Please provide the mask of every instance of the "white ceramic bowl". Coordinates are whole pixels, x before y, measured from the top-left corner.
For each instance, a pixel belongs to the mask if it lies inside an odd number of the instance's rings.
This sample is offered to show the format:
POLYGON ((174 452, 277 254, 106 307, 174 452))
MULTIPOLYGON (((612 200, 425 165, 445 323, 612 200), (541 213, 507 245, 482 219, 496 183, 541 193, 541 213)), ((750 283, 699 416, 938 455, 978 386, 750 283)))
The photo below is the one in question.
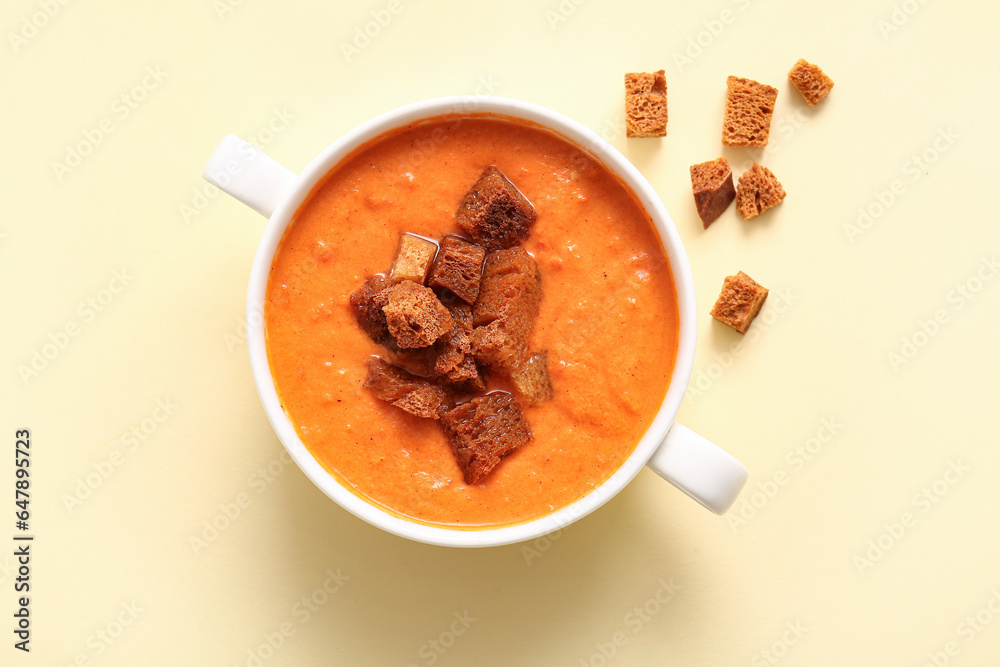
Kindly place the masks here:
POLYGON ((253 262, 247 298, 248 345, 253 375, 263 406, 276 434, 300 468, 327 495, 349 511, 373 525, 400 536, 422 542, 446 546, 473 547, 501 545, 532 539, 562 528, 600 507, 631 481, 645 465, 709 509, 721 515, 732 505, 747 479, 747 470, 734 457, 674 421, 690 377, 695 349, 697 316, 691 271, 682 243, 668 212, 647 180, 622 154, 588 128, 560 114, 531 103, 499 97, 455 96, 418 102, 387 112, 349 131, 325 149, 297 176, 246 142, 230 134, 221 142, 204 169, 204 178, 269 218, 253 262), (269 271, 283 233, 314 185, 356 147, 387 131, 424 119, 453 113, 502 115, 539 124, 582 148, 610 168, 632 189, 652 218, 666 248, 677 291, 680 327, 677 357, 669 387, 661 407, 643 438, 622 465, 601 485, 572 504, 540 518, 514 525, 483 529, 454 529, 426 525, 391 514, 351 492, 318 463, 299 437, 280 404, 270 370, 265 345, 263 309, 269 271))

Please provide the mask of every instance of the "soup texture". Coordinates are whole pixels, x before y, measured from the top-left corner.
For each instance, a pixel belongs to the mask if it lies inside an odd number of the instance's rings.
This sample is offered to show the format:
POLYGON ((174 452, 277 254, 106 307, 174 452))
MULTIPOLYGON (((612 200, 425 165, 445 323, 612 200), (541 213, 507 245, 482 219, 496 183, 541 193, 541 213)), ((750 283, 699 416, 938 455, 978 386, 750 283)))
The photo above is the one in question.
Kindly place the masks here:
MULTIPOLYGON (((436 117, 383 134, 350 153, 314 188, 287 230, 272 263, 265 301, 265 327, 269 362, 282 405, 305 445, 331 474, 364 499, 393 513, 430 524, 463 529, 518 523, 544 515, 578 500, 603 482, 628 457, 658 412, 675 362, 678 330, 676 291, 664 249, 651 220, 629 188, 598 161, 571 142, 540 127, 500 116, 472 114, 436 117), (522 406, 534 437, 477 484, 467 486, 446 438, 434 420, 418 418, 375 398, 364 386, 369 358, 386 353, 359 328, 347 298, 367 277, 390 268, 402 232, 438 239, 460 231, 454 215, 465 194, 489 165, 496 165, 532 203, 538 216, 523 247, 537 259, 544 293, 531 339, 531 350, 547 350, 555 397, 538 406, 522 406)), ((511 390, 508 380, 493 374, 488 388, 511 390)))

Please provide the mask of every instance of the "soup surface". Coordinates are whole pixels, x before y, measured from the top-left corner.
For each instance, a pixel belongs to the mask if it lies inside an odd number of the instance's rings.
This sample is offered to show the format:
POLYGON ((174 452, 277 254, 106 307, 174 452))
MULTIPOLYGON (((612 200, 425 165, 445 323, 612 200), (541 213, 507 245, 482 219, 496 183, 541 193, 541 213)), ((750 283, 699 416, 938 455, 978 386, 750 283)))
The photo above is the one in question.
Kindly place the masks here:
MULTIPOLYGON (((662 244, 651 221, 630 190, 603 165, 566 140, 535 126, 496 115, 441 116, 381 135, 350 154, 314 188, 286 232, 273 261, 266 295, 265 324, 269 361, 282 405, 307 447, 335 477, 365 499, 392 512, 427 523, 460 528, 488 527, 531 520, 571 503, 598 486, 628 457, 651 423, 663 399, 676 357, 678 322, 675 287, 662 244), (358 326, 347 298, 368 276, 390 268, 401 232, 409 232, 436 239, 460 231, 453 217, 460 201, 488 165, 497 165, 533 204, 538 215, 524 246, 535 258, 541 271, 543 295, 531 342, 532 350, 548 350, 554 398, 536 407, 523 406, 534 440, 509 456, 479 484, 467 486, 450 447, 435 421, 416 417, 376 398, 364 387, 369 357, 385 353, 358 326)), ((505 379, 492 376, 490 388, 510 389, 505 379)))

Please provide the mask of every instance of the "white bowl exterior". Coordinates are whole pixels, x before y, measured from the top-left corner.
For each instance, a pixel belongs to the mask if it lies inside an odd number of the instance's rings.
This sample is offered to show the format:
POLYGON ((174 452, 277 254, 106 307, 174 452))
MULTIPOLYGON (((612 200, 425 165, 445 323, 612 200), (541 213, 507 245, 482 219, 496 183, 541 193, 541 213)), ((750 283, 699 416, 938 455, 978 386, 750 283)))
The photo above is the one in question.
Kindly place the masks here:
POLYGON ((638 474, 664 439, 678 411, 690 377, 694 355, 697 321, 692 274, 683 245, 671 217, 650 184, 619 151, 582 124, 541 106, 508 98, 473 96, 454 96, 421 101, 383 114, 353 129, 329 146, 306 167, 286 197, 275 209, 263 234, 253 262, 247 299, 248 345, 253 375, 266 413, 279 439, 308 478, 333 500, 358 517, 393 534, 429 544, 462 547, 497 546, 533 539, 560 529, 595 510, 620 491, 638 474), (546 127, 579 145, 605 164, 631 188, 650 215, 664 243, 677 293, 680 328, 675 366, 663 404, 635 450, 605 482, 574 503, 545 516, 522 523, 495 528, 453 529, 422 524, 387 512, 348 489, 320 465, 301 440, 281 405, 274 384, 267 356, 263 318, 265 294, 272 261, 284 233, 298 209, 313 187, 351 151, 377 135, 413 122, 451 113, 489 113, 524 119, 546 127))

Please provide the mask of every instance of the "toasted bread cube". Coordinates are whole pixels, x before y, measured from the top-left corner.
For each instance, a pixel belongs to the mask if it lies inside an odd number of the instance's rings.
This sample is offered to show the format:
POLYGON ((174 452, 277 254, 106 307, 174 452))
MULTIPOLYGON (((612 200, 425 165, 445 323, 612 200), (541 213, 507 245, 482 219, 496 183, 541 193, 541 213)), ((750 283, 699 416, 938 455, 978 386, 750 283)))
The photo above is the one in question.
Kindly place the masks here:
POLYGON ((389 281, 384 275, 377 274, 370 277, 350 296, 349 300, 359 325, 362 329, 374 342, 391 347, 395 347, 395 342, 389 331, 383 308, 388 303, 388 294, 387 289, 390 285, 389 281))
POLYGON ((441 336, 435 345, 437 355, 433 372, 445 383, 472 392, 485 390, 485 379, 479 369, 471 352, 472 312, 471 307, 463 302, 445 304, 452 317, 453 326, 451 331, 441 336))
POLYGON ((475 359, 489 368, 500 373, 509 375, 525 361, 528 351, 526 337, 521 334, 519 329, 507 329, 507 320, 497 320, 487 325, 475 328, 471 336, 473 354, 475 359))
POLYGON ((506 250, 491 253, 486 259, 483 270, 483 279, 488 279, 504 275, 516 274, 533 275, 537 276, 538 272, 537 264, 532 256, 521 247, 517 246, 506 250))
POLYGON ((442 287, 448 289, 461 299, 470 305, 474 303, 478 295, 486 253, 483 247, 466 241, 456 236, 448 236, 442 241, 440 251, 430 270, 428 285, 432 287, 442 287))
POLYGON ((705 229, 720 216, 732 202, 736 195, 730 166, 726 158, 722 157, 714 160, 690 166, 690 175, 692 183, 692 188, 697 210, 705 229))
POLYGON ((448 311, 441 303, 432 290, 409 280, 404 280, 387 289, 387 302, 383 309, 389 331, 400 348, 421 348, 431 345, 452 328, 452 320, 448 311))
POLYGON ((529 405, 538 405, 553 397, 553 391, 548 366, 548 351, 542 351, 531 356, 511 374, 511 380, 520 397, 529 405))
POLYGON ((506 392, 494 392, 460 404, 442 414, 439 422, 452 447, 467 484, 476 484, 492 471, 505 456, 531 441, 531 432, 519 406, 513 396, 506 392))
POLYGON ((530 225, 536 220, 536 213, 530 202, 496 166, 489 166, 463 199, 456 213, 456 221, 465 232, 488 252, 504 249, 521 243, 528 237, 530 225))
POLYGON ((743 218, 749 220, 781 203, 787 195, 780 182, 770 170, 754 162, 750 170, 746 171, 740 177, 737 185, 736 200, 737 209, 743 218))
POLYGON ((542 294, 540 276, 537 265, 530 255, 520 246, 490 254, 486 260, 479 296, 473 308, 472 351, 478 361, 501 373, 509 374, 525 360, 527 355, 527 344, 537 315, 542 294))
POLYGON ((834 82, 825 74, 821 68, 800 58, 788 73, 789 78, 808 104, 813 107, 823 100, 832 89, 834 82))
POLYGON ((518 246, 507 250, 491 253, 486 259, 480 289, 480 293, 473 307, 473 326, 478 327, 499 319, 524 313, 528 314, 530 320, 534 320, 541 296, 540 273, 536 262, 522 247, 518 246))
POLYGON ((397 254, 393 263, 389 279, 392 283, 397 283, 403 280, 409 280, 422 285, 425 281, 429 269, 433 261, 438 249, 436 244, 430 241, 411 234, 403 234, 400 238, 397 254))
POLYGON ((667 88, 664 69, 651 73, 625 73, 625 85, 626 137, 665 137, 668 119, 667 100, 667 88))
POLYGON ((766 146, 768 142, 770 124, 778 91, 776 88, 753 80, 732 76, 727 77, 727 93, 722 138, 722 144, 732 146, 766 146))
POLYGON ((759 312, 768 294, 768 290, 757 283, 741 270, 734 276, 729 276, 725 278, 721 293, 710 314, 716 319, 730 326, 740 333, 744 335, 759 312))
POLYGON ((485 371, 479 367, 473 355, 467 354, 459 364, 455 366, 441 377, 442 381, 458 390, 470 393, 480 393, 486 391, 486 378, 485 371))
POLYGON ((436 419, 450 406, 451 398, 447 390, 427 380, 387 363, 379 358, 374 358, 369 361, 368 375, 364 386, 370 389, 376 397, 418 417, 436 419))
POLYGON ((452 318, 452 330, 441 336, 435 345, 437 353, 434 371, 436 375, 443 376, 461 364, 466 355, 471 355, 470 335, 472 331, 472 315, 471 308, 463 302, 445 305, 452 318))

